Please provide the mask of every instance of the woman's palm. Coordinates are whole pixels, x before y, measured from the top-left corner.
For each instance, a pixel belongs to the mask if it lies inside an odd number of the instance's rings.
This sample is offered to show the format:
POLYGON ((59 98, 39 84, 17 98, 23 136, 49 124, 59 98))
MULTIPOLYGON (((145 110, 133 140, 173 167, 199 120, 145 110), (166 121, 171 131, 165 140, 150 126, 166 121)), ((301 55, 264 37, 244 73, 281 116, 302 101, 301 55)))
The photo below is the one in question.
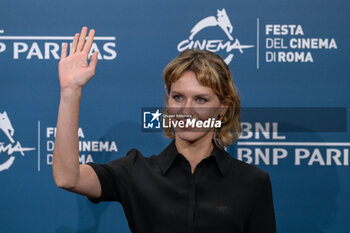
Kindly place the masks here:
POLYGON ((94 36, 94 30, 90 30, 89 35, 85 43, 85 40, 87 32, 87 28, 83 26, 81 34, 76 33, 71 47, 69 56, 67 56, 67 50, 68 44, 65 44, 62 49, 61 58, 59 65, 59 75, 61 90, 72 88, 81 88, 94 76, 97 62, 97 57, 98 53, 96 51, 91 57, 90 65, 88 62, 88 55, 90 51, 92 44, 94 36))

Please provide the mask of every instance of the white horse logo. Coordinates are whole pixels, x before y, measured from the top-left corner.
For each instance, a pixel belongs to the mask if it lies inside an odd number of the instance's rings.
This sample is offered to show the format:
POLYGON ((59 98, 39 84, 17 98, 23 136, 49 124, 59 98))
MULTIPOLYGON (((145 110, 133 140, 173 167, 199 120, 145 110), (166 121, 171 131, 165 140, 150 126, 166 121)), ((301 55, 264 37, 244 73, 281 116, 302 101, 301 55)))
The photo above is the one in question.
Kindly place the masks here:
POLYGON ((0 172, 4 170, 6 170, 10 168, 13 163, 16 157, 12 155, 15 152, 20 152, 22 156, 24 156, 24 152, 27 151, 35 150, 35 148, 23 148, 18 140, 14 146, 15 140, 13 139, 14 131, 14 130, 6 112, 5 110, 3 113, 0 113, 0 128, 5 134, 11 143, 5 146, 5 142, 0 142, 0 153, 5 152, 9 155, 11 155, 10 158, 6 161, 4 163, 0 164, 0 172))
POLYGON ((179 52, 181 52, 187 49, 191 49, 208 50, 212 52, 216 52, 225 51, 227 55, 224 61, 228 64, 230 63, 234 56, 233 50, 238 50, 242 54, 244 49, 252 48, 254 45, 241 45, 239 39, 232 37, 233 27, 225 9, 219 10, 218 8, 217 12, 217 16, 209 16, 204 18, 197 23, 195 25, 191 30, 189 38, 182 41, 178 44, 177 48, 179 52), (199 32, 208 27, 220 27, 227 36, 228 40, 216 39, 195 39, 195 37, 199 32))
POLYGON ((200 21, 192 28, 190 37, 188 38, 193 41, 193 38, 198 32, 207 27, 218 26, 220 26, 222 29, 226 34, 230 40, 233 40, 231 34, 233 30, 233 27, 228 17, 225 9, 220 10, 217 10, 217 19, 213 16, 209 16, 205 18, 200 21))
POLYGON ((5 113, 0 113, 0 128, 5 134, 11 142, 12 143, 14 143, 15 142, 12 137, 14 134, 14 130, 10 121, 7 115, 6 111, 3 112, 5 113))

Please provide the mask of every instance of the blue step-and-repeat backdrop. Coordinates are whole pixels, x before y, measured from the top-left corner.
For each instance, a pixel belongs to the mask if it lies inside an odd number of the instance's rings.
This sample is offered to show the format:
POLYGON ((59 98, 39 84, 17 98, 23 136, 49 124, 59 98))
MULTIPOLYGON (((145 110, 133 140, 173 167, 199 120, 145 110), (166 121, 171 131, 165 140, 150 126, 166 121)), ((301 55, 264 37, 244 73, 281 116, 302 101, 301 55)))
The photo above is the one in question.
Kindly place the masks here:
POLYGON ((268 172, 271 176, 278 233, 350 233, 350 177, 349 162, 350 52, 349 48, 350 4, 344 0, 304 0, 286 1, 268 0, 162 1, 158 0, 144 1, 81 0, 69 1, 20 0, 16 1, 1 1, 0 14, 0 233, 73 232, 130 232, 121 204, 107 202, 94 205, 85 197, 57 188, 52 177, 52 158, 60 92, 58 76, 58 63, 62 44, 71 41, 75 33, 85 26, 97 30, 92 52, 99 51, 96 75, 83 89, 79 127, 80 162, 105 163, 123 156, 132 148, 137 148, 145 155, 157 154, 171 142, 159 132, 142 132, 142 107, 164 107, 165 92, 161 74, 167 63, 186 48, 206 49, 216 52, 225 59, 232 71, 241 98, 243 110, 242 121, 243 132, 238 141, 227 149, 233 157, 255 165, 268 172))

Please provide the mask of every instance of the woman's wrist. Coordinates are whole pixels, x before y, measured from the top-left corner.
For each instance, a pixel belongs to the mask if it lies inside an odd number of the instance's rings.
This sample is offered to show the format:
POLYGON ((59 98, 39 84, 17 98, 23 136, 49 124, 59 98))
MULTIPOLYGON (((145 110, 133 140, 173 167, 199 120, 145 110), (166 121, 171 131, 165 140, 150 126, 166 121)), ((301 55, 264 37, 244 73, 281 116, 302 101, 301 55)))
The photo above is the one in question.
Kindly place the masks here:
POLYGON ((80 87, 76 87, 72 88, 66 88, 61 90, 61 100, 67 102, 67 101, 69 102, 73 101, 80 100, 81 96, 82 88, 80 87))

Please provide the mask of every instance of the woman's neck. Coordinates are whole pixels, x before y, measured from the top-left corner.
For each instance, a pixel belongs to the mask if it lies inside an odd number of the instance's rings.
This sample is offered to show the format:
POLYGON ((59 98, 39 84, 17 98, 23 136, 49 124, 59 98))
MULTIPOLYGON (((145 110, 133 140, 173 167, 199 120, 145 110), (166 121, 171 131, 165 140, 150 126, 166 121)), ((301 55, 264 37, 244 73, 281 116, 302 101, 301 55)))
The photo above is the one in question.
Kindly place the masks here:
POLYGON ((212 136, 213 135, 209 134, 205 137, 201 138, 193 142, 188 142, 190 141, 183 140, 175 135, 175 144, 178 152, 180 153, 187 159, 191 166, 191 172, 194 173, 194 171, 198 163, 202 160, 210 155, 214 147, 212 141, 212 136))

